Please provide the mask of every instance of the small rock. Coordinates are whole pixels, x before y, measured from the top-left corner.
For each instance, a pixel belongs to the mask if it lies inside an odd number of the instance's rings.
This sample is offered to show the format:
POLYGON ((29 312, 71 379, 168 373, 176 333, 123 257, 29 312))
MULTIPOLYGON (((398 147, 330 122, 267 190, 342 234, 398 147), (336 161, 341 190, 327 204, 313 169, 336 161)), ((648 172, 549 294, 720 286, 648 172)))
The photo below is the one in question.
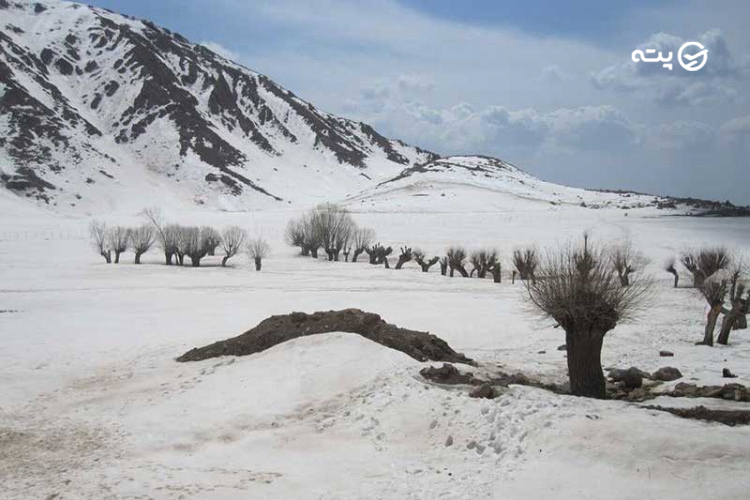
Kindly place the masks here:
POLYGON ((724 368, 722 371, 722 377, 725 378, 737 378, 737 375, 733 374, 728 368, 724 368))
POLYGON ((481 455, 484 451, 486 448, 485 446, 481 445, 477 445, 476 448, 476 452, 481 455))
POLYGON ((541 350, 536 353, 538 354, 545 354, 546 352, 545 350, 541 350))
POLYGON ((467 444, 467 449, 473 449, 477 446, 477 442, 473 440, 467 444))
POLYGON ((494 399, 499 396, 499 393, 495 390, 493 386, 488 383, 484 383, 469 393, 469 397, 476 398, 494 399))
POLYGON ((643 383, 644 372, 634 367, 632 367, 626 370, 620 369, 611 369, 608 376, 615 382, 622 382, 626 389, 633 389, 641 387, 643 383))
POLYGON ((670 351, 663 350, 659 352, 659 355, 662 357, 673 357, 674 355, 674 353, 670 351))
POLYGON ((430 424, 429 429, 435 429, 437 426, 438 422, 437 420, 433 420, 430 424))
POLYGON ((446 438, 445 446, 448 447, 452 446, 454 441, 452 436, 448 436, 447 440, 446 438))
POLYGON ((683 377, 681 373, 677 368, 667 366, 669 367, 663 367, 659 369, 651 375, 652 379, 666 382, 676 380, 683 377))
POLYGON ((563 344, 557 347, 558 352, 559 351, 567 351, 567 348, 566 344, 563 344))

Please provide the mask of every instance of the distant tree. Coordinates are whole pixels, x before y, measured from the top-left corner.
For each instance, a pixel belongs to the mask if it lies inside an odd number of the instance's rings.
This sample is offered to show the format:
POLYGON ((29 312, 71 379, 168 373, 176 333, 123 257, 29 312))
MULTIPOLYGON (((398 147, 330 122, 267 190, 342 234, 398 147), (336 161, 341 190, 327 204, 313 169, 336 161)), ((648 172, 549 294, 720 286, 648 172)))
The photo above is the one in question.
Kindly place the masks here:
POLYGON ((747 329, 747 321, 746 317, 750 308, 750 292, 746 295, 744 295, 746 287, 742 280, 744 277, 745 267, 740 259, 735 263, 730 275, 730 285, 728 294, 731 307, 729 311, 721 311, 725 313, 717 340, 717 343, 724 345, 728 344, 729 336, 731 330, 747 329))
POLYGON ((403 265, 413 259, 413 255, 411 247, 405 247, 405 246, 400 249, 401 252, 398 258, 397 265, 396 263, 395 269, 400 270, 403 266, 403 265))
POLYGON ((523 249, 516 249, 513 251, 512 260, 514 266, 521 280, 525 281, 530 280, 533 282, 536 278, 536 270, 539 265, 539 259, 536 248, 528 247, 523 249))
POLYGON ((585 236, 582 248, 564 247, 550 253, 536 270, 541 278, 525 282, 529 300, 545 315, 552 318, 562 327, 566 335, 567 361, 571 393, 575 395, 602 398, 606 398, 606 387, 601 365, 601 352, 605 335, 619 323, 631 318, 633 314, 650 302, 651 281, 640 277, 631 281, 630 287, 623 287, 611 263, 611 258, 606 252, 591 245, 585 236))
POLYGON ((446 276, 449 264, 449 260, 447 256, 443 256, 439 261, 440 265, 440 271, 442 276, 446 276))
POLYGON ((135 264, 141 264, 141 256, 150 250, 155 241, 155 235, 156 231, 152 225, 148 224, 143 224, 143 225, 130 229, 129 235, 130 237, 130 243, 135 253, 135 264))
POLYGON ((310 256, 310 249, 307 243, 306 228, 302 219, 294 218, 288 221, 285 233, 285 241, 291 246, 299 247, 301 255, 306 256, 310 256))
POLYGON ((706 279, 718 271, 728 268, 731 262, 731 253, 724 247, 716 247, 712 248, 706 248, 698 250, 686 251, 681 254, 681 263, 693 275, 693 286, 696 288, 701 288, 706 279))
POLYGON ((111 256, 111 250, 108 244, 107 231, 107 227, 105 223, 98 221, 91 221, 89 228, 89 232, 92 246, 98 254, 102 256, 109 265, 112 261, 111 256))
POLYGON ((327 203, 316 206, 311 215, 312 228, 317 240, 323 248, 327 255, 329 261, 338 261, 341 251, 350 237, 355 226, 354 221, 347 209, 339 205, 327 203))
POLYGON ((156 234, 156 241, 164 253, 166 265, 172 265, 172 260, 177 250, 177 244, 178 234, 174 225, 170 226, 165 225, 161 211, 157 208, 145 208, 141 213, 151 225, 155 228, 156 234))
POLYGON ((702 345, 713 346, 714 342, 714 333, 717 321, 722 312, 724 312, 724 304, 728 291, 728 283, 727 279, 711 278, 703 281, 700 290, 709 305, 704 333, 704 338, 701 342, 697 342, 696 345, 702 345))
POLYGON ((201 229, 201 236, 207 251, 207 255, 211 256, 215 255, 216 248, 220 247, 221 241, 221 235, 218 230, 212 227, 208 226, 203 226, 201 229))
POLYGON ((439 261, 440 257, 436 256, 430 259, 426 259, 425 253, 419 249, 414 249, 413 254, 414 260, 419 264, 423 272, 429 272, 429 269, 439 261))
POLYGON ((674 288, 678 287, 679 280, 679 276, 678 272, 675 267, 676 260, 674 256, 666 260, 663 269, 674 276, 674 288))
POLYGON ((191 228, 172 223, 168 228, 173 233, 174 239, 174 253, 177 262, 180 266, 184 266, 184 257, 187 255, 189 247, 189 233, 191 232, 191 228))
POLYGON ((190 226, 183 229, 183 247, 184 255, 187 255, 191 260, 192 267, 199 267, 201 260, 208 254, 209 246, 206 237, 210 236, 205 233, 204 228, 190 226))
POLYGON ((497 263, 498 258, 497 255, 497 251, 493 250, 480 250, 471 253, 470 262, 472 264, 473 268, 471 272, 472 277, 475 272, 476 272, 478 278, 484 279, 487 274, 497 263))
POLYGON ((376 238, 375 231, 369 228, 360 228, 355 229, 352 240, 352 247, 353 251, 352 262, 357 262, 358 257, 365 252, 367 248, 373 244, 376 238))
POLYGON ((108 246, 115 254, 114 263, 118 264, 120 259, 120 255, 129 249, 129 232, 127 228, 122 226, 116 226, 109 229, 107 234, 108 246))
POLYGON ((224 229, 221 236, 221 247, 224 253, 221 265, 226 266, 228 260, 233 257, 243 248, 244 242, 247 237, 247 232, 242 228, 238 226, 231 226, 224 229))
POLYGON ((370 264, 377 265, 383 264, 385 268, 390 268, 388 257, 393 251, 392 247, 385 247, 379 243, 377 243, 369 247, 365 250, 369 256, 369 260, 370 264))
POLYGON ((494 284, 495 283, 501 283, 502 279, 502 266, 500 262, 496 261, 490 269, 490 272, 493 277, 494 284))
POLYGON ((246 247, 248 256, 254 261, 255 265, 256 271, 260 271, 262 266, 262 260, 270 254, 270 245, 264 240, 260 238, 256 238, 249 240, 246 247))
POLYGON ((648 264, 648 259, 640 252, 634 249, 630 241, 628 240, 614 246, 610 251, 610 257, 612 264, 616 271, 620 280, 622 286, 629 286, 631 274, 642 270, 648 264))
POLYGON ((447 250, 448 265, 450 269, 450 277, 454 277, 454 271, 458 271, 463 277, 469 277, 469 273, 465 270, 465 261, 467 256, 465 248, 454 246, 447 250))

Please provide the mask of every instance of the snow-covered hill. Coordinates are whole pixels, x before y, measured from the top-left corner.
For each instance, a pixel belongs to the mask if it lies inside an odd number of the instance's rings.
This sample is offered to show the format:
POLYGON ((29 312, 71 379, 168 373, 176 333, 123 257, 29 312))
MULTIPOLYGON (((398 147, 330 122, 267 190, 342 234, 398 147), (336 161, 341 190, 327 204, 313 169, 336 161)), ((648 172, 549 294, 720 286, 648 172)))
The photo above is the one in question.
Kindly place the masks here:
POLYGON ((43 200, 59 209, 109 207, 139 202, 150 196, 173 197, 201 204, 245 207, 342 197, 397 174, 403 168, 432 159, 434 154, 383 137, 370 126, 324 113, 267 78, 153 24, 76 3, 48 0, 37 2, 0 0, 0 174, 4 186, 20 195, 43 200))
POLYGON ((504 161, 486 156, 452 156, 433 160, 406 168, 398 175, 379 183, 374 187, 348 199, 350 204, 375 209, 382 207, 419 210, 429 208, 435 210, 445 209, 456 210, 516 210, 523 206, 533 209, 548 208, 563 205, 573 205, 591 208, 616 208, 625 209, 655 207, 668 203, 668 198, 625 192, 603 192, 570 187, 543 181, 504 161))

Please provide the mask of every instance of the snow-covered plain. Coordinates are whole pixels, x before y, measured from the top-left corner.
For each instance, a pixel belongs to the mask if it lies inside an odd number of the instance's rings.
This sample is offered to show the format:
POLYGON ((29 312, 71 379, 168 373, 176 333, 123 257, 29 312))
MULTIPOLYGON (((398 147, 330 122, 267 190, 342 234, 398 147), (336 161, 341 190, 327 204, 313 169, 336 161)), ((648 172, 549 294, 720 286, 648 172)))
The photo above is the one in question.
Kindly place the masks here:
MULTIPOLYGON (((445 388, 427 384, 417 373, 425 364, 352 334, 334 333, 298 339, 251 356, 181 364, 173 359, 192 347, 240 334, 271 314, 356 307, 376 313, 398 326, 431 331, 490 369, 496 365, 563 381, 566 374, 562 332, 534 314, 523 300, 523 286, 484 280, 441 277, 437 269, 423 275, 412 262, 399 272, 361 263, 332 263, 300 257, 282 241, 283 227, 295 210, 230 213, 165 207, 168 218, 185 223, 240 224, 269 240, 274 251, 259 274, 243 256, 224 269, 210 258, 201 269, 162 266, 158 251, 146 255, 142 266, 132 265, 132 253, 119 265, 107 265, 88 248, 87 218, 56 216, 0 192, 0 498, 315 499, 449 498, 492 499, 562 498, 621 499, 747 498, 750 487, 750 429, 685 420, 622 402, 579 399, 515 385, 492 401, 469 399, 464 388, 445 388)), ((702 335, 704 303, 693 289, 671 289, 671 276, 658 270, 663 259, 687 246, 720 242, 739 250, 750 248, 749 220, 666 217, 658 209, 591 209, 498 195, 481 210, 467 202, 468 192, 428 203, 421 198, 350 204, 359 223, 375 228, 381 240, 395 248, 406 243, 434 254, 454 242, 473 248, 492 245, 502 251, 506 268, 514 245, 563 243, 589 229, 600 242, 628 237, 651 257, 657 292, 652 305, 635 323, 619 326, 604 340, 604 366, 678 367, 689 382, 722 384, 721 369, 726 366, 750 384, 750 342, 747 331, 733 333, 730 347, 694 347, 702 335), (659 358, 659 349, 673 350, 674 358, 659 358)), ((101 215, 110 224, 140 222, 135 210, 101 215)), ((689 401, 720 407, 720 401, 689 401)))

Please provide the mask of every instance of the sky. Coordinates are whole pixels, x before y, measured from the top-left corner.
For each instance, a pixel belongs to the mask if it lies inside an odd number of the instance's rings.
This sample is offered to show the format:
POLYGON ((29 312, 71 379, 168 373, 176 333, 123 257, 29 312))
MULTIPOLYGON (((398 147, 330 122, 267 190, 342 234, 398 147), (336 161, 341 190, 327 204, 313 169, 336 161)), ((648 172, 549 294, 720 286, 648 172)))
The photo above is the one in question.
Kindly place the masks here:
MULTIPOLYGON (((696 1, 656 0, 613 1, 589 0, 534 0, 498 2, 491 0, 362 0, 93 0, 87 3, 156 22, 266 75, 325 111, 370 123, 383 134, 443 154, 483 154, 502 158, 545 180, 579 187, 622 189, 677 196, 692 196, 750 204, 750 57, 750 2, 739 0, 696 1), (708 51, 705 67, 693 72, 685 71, 676 60, 683 43, 700 42, 708 51), (673 53, 673 70, 665 69, 660 62, 632 61, 634 49, 673 53)), ((692 55, 700 49, 693 47, 684 52, 692 55)))

